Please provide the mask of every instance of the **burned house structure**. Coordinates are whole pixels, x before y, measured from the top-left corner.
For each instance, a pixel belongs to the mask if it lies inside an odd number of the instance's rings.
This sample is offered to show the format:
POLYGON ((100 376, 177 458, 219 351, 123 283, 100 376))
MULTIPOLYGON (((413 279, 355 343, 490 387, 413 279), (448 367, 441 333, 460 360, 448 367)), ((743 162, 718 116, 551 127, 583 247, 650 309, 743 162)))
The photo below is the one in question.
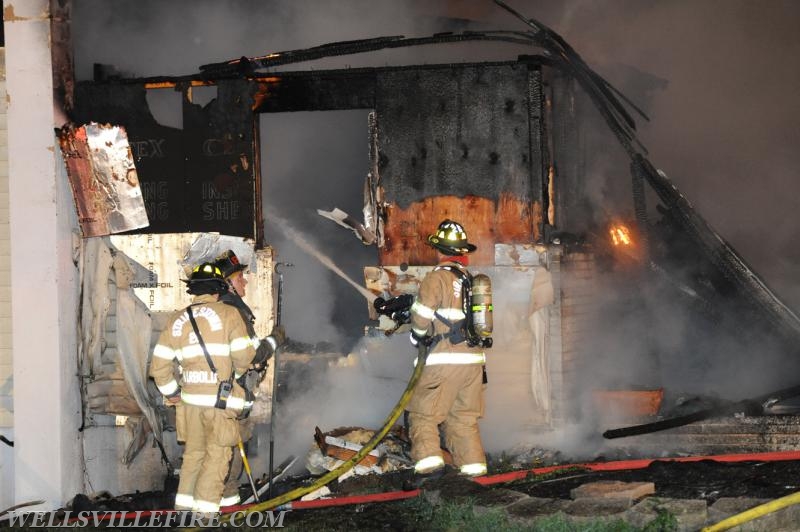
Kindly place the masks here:
MULTIPOLYGON (((629 99, 591 69, 565 41, 546 27, 529 20, 527 31, 451 33, 422 38, 387 37, 337 43, 202 66, 195 75, 125 79, 98 68, 95 80, 75 83, 70 118, 73 124, 112 124, 126 131, 150 225, 114 236, 110 262, 122 250, 135 280, 119 288, 119 270, 110 282, 116 290, 147 291, 154 299, 143 301, 153 332, 158 331, 160 313, 178 308, 183 297, 176 265, 188 255, 165 256, 165 248, 178 243, 189 254, 222 245, 208 233, 230 236, 255 267, 260 332, 266 333, 274 321, 273 270, 281 249, 271 249, 264 200, 271 190, 261 171, 271 163, 262 156, 259 120, 270 113, 365 109, 370 169, 363 178, 363 217, 339 217, 374 254, 374 262, 362 264, 364 287, 376 297, 412 293, 436 259, 424 239, 443 218, 457 219, 479 248, 471 257, 471 268, 492 278, 495 310, 494 346, 489 351, 486 425, 490 442, 512 434, 515 441, 544 442, 568 426, 585 425, 584 437, 595 442, 606 428, 663 418, 677 404, 726 416, 742 410, 743 399, 758 398, 749 413, 764 413, 763 401, 796 396, 800 322, 723 238, 709 226, 663 172, 654 167, 636 136, 636 121, 647 119, 629 99), (293 70, 291 66, 319 58, 411 46, 445 46, 468 41, 513 43, 530 51, 509 60, 322 70, 293 70), (165 126, 153 117, 146 95, 154 90, 179 93, 182 128, 165 126), (600 181, 613 181, 614 192, 600 201, 592 192, 600 181), (213 86, 216 96, 207 103, 196 103, 194 93, 213 86), (152 262, 169 261, 170 275, 152 262), (600 159, 614 162, 613 170, 601 169, 600 159), (643 396, 649 407, 632 402, 643 396)), ((798 422, 790 415, 779 422, 723 419, 719 437, 699 437, 692 428, 674 429, 666 435, 624 442, 642 452, 673 447, 704 453, 749 450, 780 450, 794 446, 798 422), (727 438, 728 432, 748 437, 727 438)), ((99 372, 84 382, 88 416, 141 416, 142 402, 153 403, 149 421, 158 439, 168 419, 152 390, 139 389, 138 400, 116 408, 99 372)), ((364 298, 367 356, 379 358, 390 324, 364 298)), ((104 328, 101 351, 109 345, 116 299, 108 313, 83 318, 104 328)), ((120 365, 124 352, 100 357, 101 364, 120 365)))

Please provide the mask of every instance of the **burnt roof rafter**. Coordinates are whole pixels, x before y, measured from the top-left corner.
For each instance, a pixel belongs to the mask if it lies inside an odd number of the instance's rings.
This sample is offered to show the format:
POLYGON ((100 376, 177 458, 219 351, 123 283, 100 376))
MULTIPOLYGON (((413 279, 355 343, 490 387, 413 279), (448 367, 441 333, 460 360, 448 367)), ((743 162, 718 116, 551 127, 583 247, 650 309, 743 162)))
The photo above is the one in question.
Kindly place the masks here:
POLYGON ((425 37, 385 36, 365 39, 333 42, 309 48, 269 53, 267 55, 249 58, 245 57, 228 61, 203 65, 200 66, 201 72, 214 76, 251 75, 259 70, 272 68, 283 65, 311 61, 323 58, 371 52, 385 49, 475 41, 494 41, 525 45, 531 45, 530 32, 495 30, 497 31, 467 31, 459 33, 447 32, 425 37))

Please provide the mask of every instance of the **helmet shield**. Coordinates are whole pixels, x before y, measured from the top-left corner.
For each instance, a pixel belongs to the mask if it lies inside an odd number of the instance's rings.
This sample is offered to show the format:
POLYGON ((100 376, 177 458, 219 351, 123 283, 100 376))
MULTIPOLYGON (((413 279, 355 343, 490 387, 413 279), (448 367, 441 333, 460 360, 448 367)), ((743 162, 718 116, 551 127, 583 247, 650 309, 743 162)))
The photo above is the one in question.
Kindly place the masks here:
POLYGON ((220 256, 213 264, 220 269, 224 278, 228 278, 233 274, 247 269, 247 265, 241 263, 235 253, 231 250, 228 250, 220 256))
POLYGON ((444 254, 454 256, 462 255, 473 252, 478 248, 476 246, 468 242, 467 235, 462 225, 452 220, 447 219, 440 223, 435 233, 428 236, 427 243, 444 254))

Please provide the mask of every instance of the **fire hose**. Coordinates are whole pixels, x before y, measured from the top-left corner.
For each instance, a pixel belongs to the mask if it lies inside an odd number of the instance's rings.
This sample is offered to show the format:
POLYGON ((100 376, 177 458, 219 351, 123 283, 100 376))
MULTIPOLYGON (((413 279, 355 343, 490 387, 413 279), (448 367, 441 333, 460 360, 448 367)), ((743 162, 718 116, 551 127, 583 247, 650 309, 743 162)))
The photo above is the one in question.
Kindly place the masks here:
POLYGON ((748 522, 790 506, 800 503, 800 491, 763 504, 747 510, 741 513, 725 519, 711 526, 701 529, 701 532, 720 532, 748 522))

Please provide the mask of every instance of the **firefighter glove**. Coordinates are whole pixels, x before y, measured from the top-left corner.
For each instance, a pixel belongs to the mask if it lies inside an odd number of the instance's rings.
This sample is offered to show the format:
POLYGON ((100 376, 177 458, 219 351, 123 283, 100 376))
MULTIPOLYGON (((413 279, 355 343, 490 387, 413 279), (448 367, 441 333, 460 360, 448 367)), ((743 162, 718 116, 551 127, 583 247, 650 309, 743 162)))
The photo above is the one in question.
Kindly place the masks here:
POLYGON ((277 349, 277 343, 274 343, 274 338, 270 337, 267 337, 258 343, 259 345, 256 351, 256 354, 251 363, 252 369, 261 369, 273 355, 275 349, 277 349))

